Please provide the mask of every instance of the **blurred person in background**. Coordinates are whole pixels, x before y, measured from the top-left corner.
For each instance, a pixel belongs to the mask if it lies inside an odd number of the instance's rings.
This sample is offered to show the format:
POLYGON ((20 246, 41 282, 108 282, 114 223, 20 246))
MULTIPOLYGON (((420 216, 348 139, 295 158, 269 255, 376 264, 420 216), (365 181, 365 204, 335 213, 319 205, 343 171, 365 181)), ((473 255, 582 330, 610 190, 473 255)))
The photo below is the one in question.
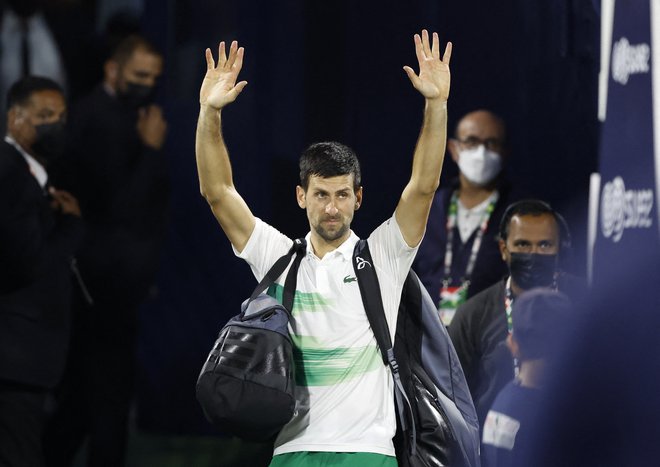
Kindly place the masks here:
MULTIPOLYGON (((0 0, 0 104, 4 109, 4 100, 7 92, 12 83, 25 76, 31 75, 47 77, 58 83, 71 101, 90 91, 94 84, 101 78, 99 53, 100 41, 94 30, 93 9, 89 3, 81 0, 0 0)), ((5 123, 3 115, 2 130, 5 123)))
POLYGON ((62 88, 51 79, 28 76, 15 83, 8 92, 7 133, 0 147, 0 466, 43 466, 41 437, 46 419, 46 400, 50 390, 60 381, 64 369, 69 339, 72 273, 72 257, 82 238, 83 229, 77 200, 70 193, 50 187, 47 165, 64 149, 64 125, 68 113, 62 88))
POLYGON ((541 389, 545 385, 546 369, 558 351, 566 330, 572 328, 572 317, 570 300, 564 294, 545 288, 537 288, 522 293, 513 306, 513 330, 508 336, 506 341, 513 358, 519 362, 519 372, 515 379, 510 382, 500 391, 487 415, 483 428, 482 449, 482 467, 510 467, 518 464, 520 453, 529 448, 534 425, 543 396, 541 389))
POLYGON ((129 36, 121 42, 105 65, 103 83, 79 103, 72 115, 72 156, 60 164, 58 173, 62 183, 78 196, 88 227, 78 262, 94 306, 89 306, 80 293, 75 308, 75 327, 67 372, 61 388, 58 409, 47 431, 46 442, 47 461, 51 465, 68 466, 85 439, 89 437, 87 466, 119 466, 124 464, 127 436, 128 415, 134 388, 135 354, 138 310, 154 283, 166 229, 169 185, 166 161, 161 153, 167 127, 161 108, 153 103, 155 88, 162 71, 162 56, 147 40, 138 36, 129 36))
POLYGON ((466 377, 482 429, 486 415, 499 391, 514 378, 515 361, 506 345, 506 338, 512 330, 512 308, 518 296, 527 290, 537 287, 543 287, 564 292, 577 304, 584 294, 584 281, 561 270, 560 258, 568 253, 570 246, 570 234, 563 218, 545 202, 533 199, 517 201, 509 206, 503 215, 499 230, 499 247, 502 260, 509 270, 508 276, 460 305, 448 330, 466 377))
POLYGON ((448 140, 448 148, 453 160, 459 167, 459 177, 436 193, 429 217, 426 233, 413 267, 438 306, 443 324, 449 326, 458 306, 482 290, 500 280, 506 275, 506 264, 501 261, 496 235, 500 220, 507 205, 512 201, 511 190, 502 173, 508 156, 506 146, 506 127, 501 118, 487 110, 478 110, 466 114, 457 125, 454 138, 448 140))
POLYGON ((626 257, 598 276, 594 284, 584 314, 580 314, 576 329, 563 339, 561 352, 555 365, 549 366, 542 401, 535 424, 530 448, 523 452, 516 466, 555 467, 616 467, 621 466, 656 467, 660 458, 660 426, 657 421, 660 410, 660 294, 658 286, 660 263, 657 246, 641 243, 636 247, 628 247, 626 257))

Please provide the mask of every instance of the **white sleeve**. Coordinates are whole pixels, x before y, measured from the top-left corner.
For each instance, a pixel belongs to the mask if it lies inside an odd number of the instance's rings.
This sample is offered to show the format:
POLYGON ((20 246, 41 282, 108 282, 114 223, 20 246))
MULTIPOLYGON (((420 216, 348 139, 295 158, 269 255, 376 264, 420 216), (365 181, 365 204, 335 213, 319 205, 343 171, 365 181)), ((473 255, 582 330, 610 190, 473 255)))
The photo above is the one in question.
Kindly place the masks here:
POLYGON ((236 249, 232 244, 232 248, 236 256, 243 259, 249 264, 256 279, 260 281, 276 261, 288 252, 294 242, 291 239, 260 219, 256 217, 255 227, 246 245, 239 254, 236 249))
POLYGON ((394 215, 374 230, 368 239, 369 246, 379 280, 383 302, 387 318, 390 323, 391 330, 393 330, 398 309, 402 288, 418 249, 418 246, 412 247, 406 244, 394 215))

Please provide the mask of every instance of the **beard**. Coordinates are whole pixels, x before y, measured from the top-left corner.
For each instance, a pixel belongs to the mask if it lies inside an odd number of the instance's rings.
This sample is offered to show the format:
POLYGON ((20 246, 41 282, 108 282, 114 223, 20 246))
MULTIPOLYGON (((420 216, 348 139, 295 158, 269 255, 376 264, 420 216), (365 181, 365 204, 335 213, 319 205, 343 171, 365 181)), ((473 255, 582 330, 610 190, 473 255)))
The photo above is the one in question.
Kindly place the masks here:
POLYGON ((327 242, 332 242, 337 240, 341 238, 348 232, 349 228, 348 224, 344 223, 340 224, 337 229, 329 230, 323 227, 322 222, 313 227, 317 234, 327 242))

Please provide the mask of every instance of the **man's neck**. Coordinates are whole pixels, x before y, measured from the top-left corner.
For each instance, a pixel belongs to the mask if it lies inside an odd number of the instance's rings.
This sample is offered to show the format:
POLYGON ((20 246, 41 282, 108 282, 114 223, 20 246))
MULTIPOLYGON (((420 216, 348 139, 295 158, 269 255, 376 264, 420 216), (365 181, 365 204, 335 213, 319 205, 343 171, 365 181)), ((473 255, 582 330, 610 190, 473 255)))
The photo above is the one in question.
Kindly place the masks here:
POLYGON ((466 179, 464 175, 460 174, 459 200, 466 209, 470 209, 478 205, 484 201, 490 196, 492 195, 496 188, 494 182, 486 186, 480 186, 473 183, 466 179))
POLYGON ((540 388, 543 383, 543 378, 545 365, 545 361, 542 359, 537 359, 533 360, 523 360, 520 365, 518 377, 521 386, 529 388, 540 388))

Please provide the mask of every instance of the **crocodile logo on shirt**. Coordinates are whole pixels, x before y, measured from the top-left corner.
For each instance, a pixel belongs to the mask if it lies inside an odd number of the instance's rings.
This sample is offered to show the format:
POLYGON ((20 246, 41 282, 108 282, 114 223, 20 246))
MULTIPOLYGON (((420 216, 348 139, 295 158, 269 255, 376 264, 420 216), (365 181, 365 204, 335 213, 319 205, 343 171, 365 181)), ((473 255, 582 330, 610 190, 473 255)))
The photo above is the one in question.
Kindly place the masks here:
POLYGON ((357 279, 358 278, 348 275, 344 277, 343 280, 344 283, 349 283, 357 281, 357 279))

